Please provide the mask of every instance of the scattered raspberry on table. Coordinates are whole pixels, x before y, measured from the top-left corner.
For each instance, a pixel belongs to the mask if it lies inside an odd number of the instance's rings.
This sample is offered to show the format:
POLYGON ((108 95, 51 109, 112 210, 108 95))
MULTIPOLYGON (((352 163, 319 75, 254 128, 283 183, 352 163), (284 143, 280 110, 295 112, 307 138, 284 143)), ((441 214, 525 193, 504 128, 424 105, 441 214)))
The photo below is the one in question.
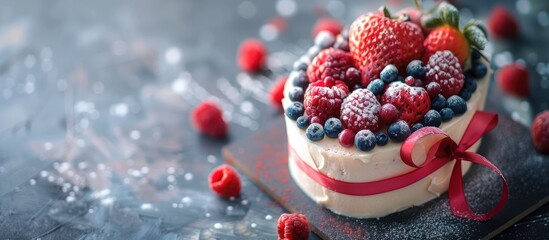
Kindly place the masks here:
POLYGON ((502 5, 496 5, 492 10, 488 18, 487 23, 489 30, 496 38, 507 39, 512 39, 518 37, 519 33, 519 25, 517 20, 513 14, 502 5))
POLYGON ((497 82, 500 87, 505 93, 518 97, 528 97, 530 94, 529 73, 527 68, 519 64, 509 64, 500 69, 497 74, 496 77, 497 82))
POLYGON ((267 57, 267 50, 263 43, 256 39, 247 39, 241 43, 239 48, 237 57, 238 63, 240 67, 243 71, 250 72, 257 72, 261 70, 265 65, 267 57))
POLYGON ((196 106, 192 113, 191 117, 193 124, 198 131, 214 138, 223 138, 227 136, 228 130, 228 125, 224 120, 222 115, 222 111, 216 103, 212 101, 205 101, 196 106))
POLYGON ((532 124, 531 129, 531 134, 533 142, 535 147, 540 153, 545 154, 549 154, 549 109, 537 115, 532 124))
POLYGON ((282 104, 282 100, 284 97, 284 88, 288 77, 286 76, 281 76, 274 84, 271 88, 269 94, 269 98, 272 104, 282 109, 283 108, 282 104))
POLYGON ((278 239, 283 240, 304 240, 308 239, 309 235, 309 224, 307 219, 305 215, 295 213, 289 214, 284 213, 279 217, 277 225, 278 233, 278 239))
POLYGON ((241 182, 240 177, 236 171, 233 168, 226 164, 223 164, 213 169, 209 176, 209 187, 218 195, 225 198, 235 197, 239 195, 241 191, 241 182))

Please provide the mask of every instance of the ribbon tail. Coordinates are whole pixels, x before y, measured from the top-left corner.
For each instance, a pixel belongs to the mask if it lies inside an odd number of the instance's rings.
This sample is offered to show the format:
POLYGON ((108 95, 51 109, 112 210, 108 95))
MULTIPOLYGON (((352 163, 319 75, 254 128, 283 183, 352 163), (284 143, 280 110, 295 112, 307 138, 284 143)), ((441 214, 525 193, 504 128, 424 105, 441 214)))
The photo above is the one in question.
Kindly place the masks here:
POLYGON ((459 156, 456 160, 452 173, 448 192, 450 205, 453 214, 459 217, 480 221, 484 221, 489 219, 496 215, 504 206, 508 198, 508 185, 503 175, 499 169, 485 158, 478 154, 470 152, 460 153, 459 156), (462 172, 461 165, 462 160, 483 165, 493 170, 499 175, 502 180, 503 191, 499 201, 495 208, 487 213, 475 213, 471 208, 466 198, 463 186, 462 172))

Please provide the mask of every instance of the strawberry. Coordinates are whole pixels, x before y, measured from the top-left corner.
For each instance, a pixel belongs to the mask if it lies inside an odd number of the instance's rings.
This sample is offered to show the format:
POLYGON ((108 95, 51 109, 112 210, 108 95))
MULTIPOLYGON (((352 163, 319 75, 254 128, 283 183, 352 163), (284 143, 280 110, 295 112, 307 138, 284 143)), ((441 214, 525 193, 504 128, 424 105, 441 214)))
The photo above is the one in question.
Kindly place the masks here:
POLYGON ((409 86, 404 83, 400 82, 394 82, 390 84, 381 98, 381 104, 387 104, 389 103, 395 106, 401 114, 400 119, 406 121, 410 125, 422 120, 423 116, 429 111, 430 107, 430 100, 429 96, 427 92, 424 88, 416 87, 409 86))
POLYGON ((500 69, 497 74, 496 77, 497 82, 501 89, 508 94, 519 97, 528 97, 530 93, 529 74, 528 69, 523 66, 519 64, 509 64, 500 69))
POLYGON ((287 76, 283 76, 278 79, 278 81, 274 83, 269 92, 269 98, 272 104, 282 109, 282 100, 284 97, 284 88, 288 77, 287 76))
POLYGON ((317 36, 317 34, 321 32, 322 31, 326 31, 330 32, 333 36, 336 36, 341 33, 341 32, 343 28, 343 23, 336 19, 327 17, 326 17, 319 19, 315 24, 312 31, 313 37, 313 38, 317 36))
POLYGON ((496 5, 492 10, 488 18, 487 23, 488 27, 490 31, 495 37, 505 39, 509 39, 516 38, 519 33, 519 25, 517 20, 510 11, 509 11, 502 5, 496 5))
POLYGON ((429 58, 429 61, 426 66, 427 70, 425 78, 428 84, 434 82, 440 84, 441 93, 445 98, 449 98, 450 96, 459 94, 464 84, 464 77, 461 66, 458 61, 457 57, 453 55, 451 51, 445 50, 437 52, 429 58))
POLYGON ((423 58, 425 62, 434 54, 439 51, 448 50, 452 52, 459 60, 460 65, 463 66, 469 55, 471 46, 481 50, 485 47, 487 40, 486 33, 483 27, 476 21, 470 21, 460 32, 459 25, 459 11, 449 3, 441 2, 437 10, 438 16, 431 16, 427 19, 423 19, 426 27, 433 29, 425 39, 423 45, 425 49, 425 53, 423 58))
POLYGON ((341 106, 341 120, 346 129, 349 129, 357 133, 361 130, 369 130, 375 133, 380 129, 380 123, 379 114, 381 106, 373 93, 366 89, 357 89, 348 96, 346 97, 341 106))
POLYGON ((350 51, 355 63, 362 74, 362 85, 367 86, 369 82, 379 77, 381 70, 386 66, 390 64, 397 66, 399 72, 404 72, 408 63, 413 60, 421 58, 423 51, 423 42, 424 38, 420 28, 415 24, 403 20, 405 19, 392 19, 387 9, 382 7, 383 14, 377 13, 373 13, 365 14, 357 18, 351 25, 349 31, 349 43, 350 51))
POLYGON ((192 112, 191 117, 193 123, 196 129, 200 132, 214 138, 223 138, 227 135, 228 129, 228 124, 224 121, 221 110, 218 105, 214 102, 210 101, 204 101, 194 108, 192 112))
POLYGON ((345 81, 346 72, 348 68, 353 67, 353 60, 350 53, 344 51, 339 49, 333 48, 328 48, 319 52, 319 53, 313 60, 310 65, 307 69, 307 75, 310 82, 323 81, 327 76, 333 77, 334 80, 339 81, 345 81))
POLYGON ((309 238, 309 224, 307 219, 305 215, 295 213, 289 214, 283 213, 279 218, 277 222, 278 239, 283 240, 305 240, 309 238))
POLYGON ((264 46, 262 42, 256 39, 247 39, 241 43, 238 52, 237 60, 239 65, 241 69, 247 72, 257 72, 261 70, 264 66, 266 61, 267 55, 267 50, 265 46, 264 46))
POLYGON ((339 117, 340 112, 340 108, 344 98, 348 95, 349 91, 345 83, 341 81, 336 81, 331 77, 326 77, 324 81, 317 81, 309 85, 305 93, 304 102, 305 112, 309 118, 318 117, 321 124, 330 117, 339 117))
POLYGON ((541 153, 545 154, 549 154, 549 109, 536 116, 532 124, 531 129, 531 136, 534 143, 536 149, 541 153))

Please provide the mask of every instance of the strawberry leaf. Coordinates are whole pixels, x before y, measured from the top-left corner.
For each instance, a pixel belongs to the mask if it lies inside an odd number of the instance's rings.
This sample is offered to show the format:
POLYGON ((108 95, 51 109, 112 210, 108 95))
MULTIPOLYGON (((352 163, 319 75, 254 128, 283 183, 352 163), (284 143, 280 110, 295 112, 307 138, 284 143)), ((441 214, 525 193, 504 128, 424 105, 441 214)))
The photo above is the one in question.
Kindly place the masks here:
POLYGON ((390 18, 391 18, 391 15, 387 7, 385 6, 381 6, 379 10, 379 11, 383 13, 385 17, 390 18))
POLYGON ((421 18, 421 25, 429 29, 433 29, 437 27, 441 26, 445 23, 443 21, 440 17, 436 17, 432 15, 426 15, 421 18))
POLYGON ((442 2, 439 6, 438 10, 443 22, 455 27, 459 27, 459 11, 452 5, 446 2, 442 2))
POLYGON ((469 25, 463 30, 464 32, 465 37, 466 37, 470 44, 478 49, 483 50, 487 42, 487 39, 485 33, 476 25, 469 25))

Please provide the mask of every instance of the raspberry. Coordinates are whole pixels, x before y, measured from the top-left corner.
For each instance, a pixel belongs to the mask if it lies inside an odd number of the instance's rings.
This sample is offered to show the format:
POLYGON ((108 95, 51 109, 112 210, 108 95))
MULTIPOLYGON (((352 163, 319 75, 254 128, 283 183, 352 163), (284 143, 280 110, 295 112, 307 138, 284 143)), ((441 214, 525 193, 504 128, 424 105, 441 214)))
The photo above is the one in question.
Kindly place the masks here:
POLYGON ((409 86, 401 82, 392 82, 389 86, 384 93, 381 98, 381 103, 385 104, 389 103, 395 106, 401 114, 400 119, 404 120, 410 125, 411 125, 421 120, 425 114, 429 111, 431 102, 428 94, 426 90, 422 88, 409 86))
POLYGON ((441 85, 436 82, 431 82, 425 87, 428 93, 431 98, 435 98, 437 96, 441 93, 441 85))
POLYGON ((381 121, 386 124, 390 124, 390 123, 394 122, 400 118, 400 113, 396 107, 392 104, 391 103, 387 103, 382 105, 379 113, 381 121))
POLYGON ((531 129, 531 136, 534 143, 535 148, 541 153, 545 154, 549 154, 549 109, 537 115, 532 124, 531 129))
POLYGON ((241 191, 241 182, 240 177, 236 171, 230 166, 226 164, 223 164, 213 169, 209 176, 209 185, 210 189, 214 191, 218 195, 225 198, 235 197, 239 195, 241 191))
POLYGON ((506 9, 503 5, 496 5, 492 10, 489 17, 488 16, 487 25, 490 31, 496 38, 509 39, 516 38, 519 33, 519 25, 517 20, 513 14, 506 9))
POLYGON ((287 78, 286 76, 282 76, 284 77, 280 77, 278 81, 271 87, 269 94, 269 98, 271 102, 271 103, 275 105, 281 109, 283 108, 282 104, 282 100, 284 97, 284 89, 287 78))
POLYGON ((312 31, 313 37, 313 38, 317 36, 321 31, 326 31, 330 32, 333 36, 336 36, 341 33, 342 29, 343 29, 343 25, 339 20, 332 18, 325 17, 318 20, 315 24, 312 31))
POLYGON ((313 119, 315 116, 320 118, 322 124, 327 119, 331 117, 339 117, 340 112, 340 108, 344 98, 348 95, 349 91, 344 82, 330 80, 327 85, 325 81, 318 81, 311 84, 307 89, 304 98, 305 113, 313 119))
POLYGON ((307 70, 307 74, 310 82, 312 83, 317 81, 322 80, 329 76, 334 78, 334 80, 345 81, 346 72, 348 68, 353 67, 353 61, 350 53, 344 51, 339 49, 332 48, 328 48, 321 51, 319 53, 313 60, 307 70))
POLYGON ((381 106, 373 93, 365 89, 357 89, 344 99, 343 103, 341 106, 341 119, 345 127, 357 133, 361 130, 369 130, 375 133, 380 127, 379 114, 381 106))
POLYGON ((238 63, 241 69, 247 72, 256 72, 260 70, 264 67, 266 59, 267 53, 266 47, 264 46, 262 42, 256 39, 248 39, 243 41, 240 46, 238 52, 238 63))
POLYGON ((434 82, 440 84, 441 88, 441 94, 447 98, 453 95, 457 95, 460 91, 463 86, 464 82, 464 77, 458 58, 453 55, 451 51, 446 50, 444 51, 439 51, 432 55, 429 59, 427 66, 426 66, 428 70, 426 74, 426 78, 427 84, 434 82))
POLYGON ((228 131, 227 123, 223 120, 222 113, 220 109, 217 104, 211 101, 205 101, 196 106, 191 115, 192 121, 196 129, 200 132, 215 138, 222 138, 226 136, 228 131))
POLYGON ((291 214, 287 214, 285 213, 280 216, 277 223, 278 234, 278 238, 282 240, 305 240, 309 238, 309 224, 307 219, 305 215, 295 213, 291 214))
POLYGON ((519 64, 509 64, 500 69, 496 77, 497 82, 502 90, 508 94, 519 97, 527 97, 530 93, 529 74, 528 69, 523 66, 519 64))

